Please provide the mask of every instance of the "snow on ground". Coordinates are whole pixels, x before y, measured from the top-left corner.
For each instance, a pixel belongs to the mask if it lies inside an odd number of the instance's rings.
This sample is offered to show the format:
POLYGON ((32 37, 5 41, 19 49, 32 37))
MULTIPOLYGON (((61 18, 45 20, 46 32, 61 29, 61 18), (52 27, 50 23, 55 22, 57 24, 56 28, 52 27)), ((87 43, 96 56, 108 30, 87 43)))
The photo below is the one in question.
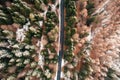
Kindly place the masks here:
POLYGON ((22 42, 24 40, 26 31, 28 31, 28 28, 30 24, 29 20, 28 23, 27 22, 24 26, 23 24, 23 28, 18 28, 16 32, 16 40, 20 42, 22 42))

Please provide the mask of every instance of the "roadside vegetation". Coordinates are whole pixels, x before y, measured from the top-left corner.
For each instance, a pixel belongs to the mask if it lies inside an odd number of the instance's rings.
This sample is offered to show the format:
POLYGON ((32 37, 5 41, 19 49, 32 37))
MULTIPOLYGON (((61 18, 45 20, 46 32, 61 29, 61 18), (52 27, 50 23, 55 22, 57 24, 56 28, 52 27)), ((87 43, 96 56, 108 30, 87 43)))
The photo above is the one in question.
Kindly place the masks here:
POLYGON ((54 45, 57 43, 58 43, 59 28, 58 23, 59 25, 58 16, 56 10, 60 6, 57 4, 56 6, 56 0, 12 0, 12 2, 7 1, 9 2, 2 1, 4 2, 0 3, 0 79, 11 80, 53 80, 55 76, 58 58, 57 53, 57 49, 54 48, 58 45, 54 45), (53 6, 55 7, 53 10, 53 6), (49 4, 50 2, 51 4, 51 5, 49 4), (4 26, 6 27, 1 27, 4 26), (13 28, 16 27, 15 29, 13 28))

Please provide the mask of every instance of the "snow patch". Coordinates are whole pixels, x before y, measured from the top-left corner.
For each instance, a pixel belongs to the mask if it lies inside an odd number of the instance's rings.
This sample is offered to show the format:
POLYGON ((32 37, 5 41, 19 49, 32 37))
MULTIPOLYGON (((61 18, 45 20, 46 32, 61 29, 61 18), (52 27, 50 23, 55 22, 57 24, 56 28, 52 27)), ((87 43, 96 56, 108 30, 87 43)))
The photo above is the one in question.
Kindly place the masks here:
POLYGON ((25 31, 22 27, 22 29, 18 28, 16 32, 16 40, 20 42, 22 42, 24 40, 25 36, 25 31))

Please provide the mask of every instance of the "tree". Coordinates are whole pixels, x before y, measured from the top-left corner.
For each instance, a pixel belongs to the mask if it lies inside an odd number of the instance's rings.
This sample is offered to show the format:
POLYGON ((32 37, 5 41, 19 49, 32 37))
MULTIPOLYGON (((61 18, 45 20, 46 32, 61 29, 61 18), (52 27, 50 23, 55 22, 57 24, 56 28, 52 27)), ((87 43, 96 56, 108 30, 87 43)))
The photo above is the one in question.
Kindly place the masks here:
POLYGON ((41 0, 45 3, 44 4, 48 5, 49 0, 41 0))
POLYGON ((88 18, 86 22, 86 25, 89 26, 90 26, 91 23, 95 21, 95 17, 93 16, 89 18, 88 18))
POLYGON ((77 22, 77 20, 76 16, 73 16, 67 19, 67 25, 71 27, 77 22))
POLYGON ((52 3, 55 4, 56 0, 51 0, 52 3))
POLYGON ((88 11, 88 15, 91 15, 93 13, 94 9, 94 3, 92 1, 88 1, 88 6, 87 4, 86 8, 88 11))

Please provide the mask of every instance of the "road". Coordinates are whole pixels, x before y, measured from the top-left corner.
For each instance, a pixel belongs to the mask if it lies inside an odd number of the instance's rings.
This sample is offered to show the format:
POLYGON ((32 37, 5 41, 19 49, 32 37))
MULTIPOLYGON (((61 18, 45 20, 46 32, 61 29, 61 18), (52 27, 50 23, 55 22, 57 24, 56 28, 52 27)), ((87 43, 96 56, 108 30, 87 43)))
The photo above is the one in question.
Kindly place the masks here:
POLYGON ((64 50, 63 51, 64 41, 64 0, 60 0, 60 49, 59 47, 60 51, 59 49, 58 63, 58 69, 57 76, 57 80, 60 80, 61 76, 61 67, 63 54, 64 50))

